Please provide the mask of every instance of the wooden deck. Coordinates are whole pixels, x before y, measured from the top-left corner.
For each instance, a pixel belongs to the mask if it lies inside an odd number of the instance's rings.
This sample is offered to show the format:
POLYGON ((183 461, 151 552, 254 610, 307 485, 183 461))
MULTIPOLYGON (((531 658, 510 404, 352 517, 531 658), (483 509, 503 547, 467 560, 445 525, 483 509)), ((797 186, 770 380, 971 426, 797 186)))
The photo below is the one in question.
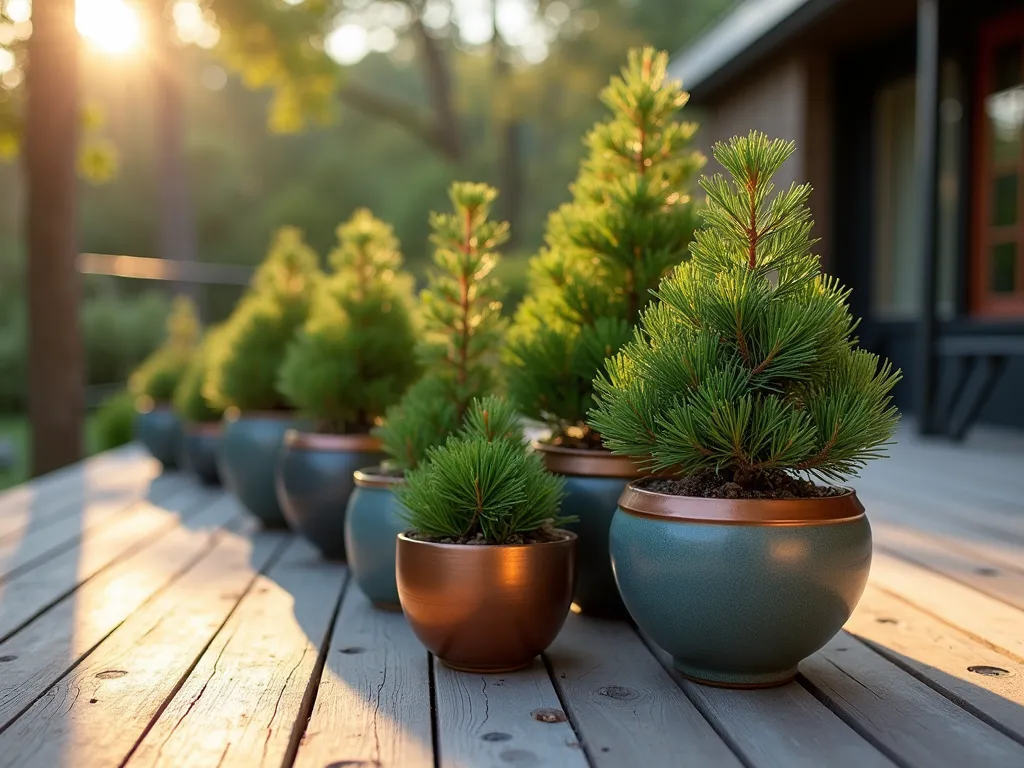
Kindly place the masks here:
POLYGON ((874 526, 876 546, 871 583, 845 632, 801 667, 799 682, 768 691, 731 691, 695 686, 672 673, 664 655, 648 646, 630 626, 572 615, 553 648, 528 671, 498 677, 456 673, 436 663, 412 636, 401 615, 373 611, 341 566, 323 564, 309 547, 291 535, 259 533, 233 499, 174 474, 162 476, 137 447, 123 448, 0 496, 0 767, 178 766, 433 767, 717 766, 755 768, 1024 766, 1024 436, 980 432, 965 446, 922 444, 906 435, 891 460, 873 465, 858 485, 874 526))

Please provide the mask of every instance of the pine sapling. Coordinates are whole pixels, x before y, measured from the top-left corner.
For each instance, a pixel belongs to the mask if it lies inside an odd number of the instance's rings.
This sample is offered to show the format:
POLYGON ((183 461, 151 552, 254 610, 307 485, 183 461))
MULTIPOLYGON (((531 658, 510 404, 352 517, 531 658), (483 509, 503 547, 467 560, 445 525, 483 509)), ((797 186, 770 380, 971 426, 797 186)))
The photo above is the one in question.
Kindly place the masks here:
POLYGON ((210 350, 216 345, 217 334, 223 331, 223 326, 216 326, 208 329, 199 347, 193 356, 174 392, 173 405, 180 418, 185 422, 204 423, 219 421, 223 414, 223 409, 212 406, 202 394, 203 388, 209 367, 210 350))
POLYGON ((901 374, 874 355, 857 348, 847 289, 820 271, 820 261, 812 250, 809 184, 795 185, 774 195, 773 175, 794 150, 794 145, 754 133, 715 146, 714 155, 728 173, 700 179, 709 199, 691 249, 692 257, 662 282, 654 303, 644 312, 637 337, 608 362, 607 372, 596 380, 598 398, 590 420, 612 450, 645 461, 652 470, 690 478, 675 490, 688 495, 761 496, 817 495, 833 492, 799 480, 802 475, 837 483, 856 473, 869 460, 883 456, 899 419, 889 395, 901 374))
POLYGON ((167 321, 167 335, 165 340, 130 376, 128 386, 129 392, 136 398, 147 398, 154 403, 163 404, 170 403, 184 372, 195 354, 201 332, 200 325, 194 304, 187 297, 179 296, 174 299, 167 321))

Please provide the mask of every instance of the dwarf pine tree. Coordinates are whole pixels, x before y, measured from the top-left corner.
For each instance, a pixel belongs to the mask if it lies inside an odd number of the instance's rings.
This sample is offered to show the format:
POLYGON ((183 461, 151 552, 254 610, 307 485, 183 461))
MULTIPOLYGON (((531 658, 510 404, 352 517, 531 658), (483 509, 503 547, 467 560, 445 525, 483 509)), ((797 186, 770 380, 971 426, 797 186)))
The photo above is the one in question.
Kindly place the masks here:
POLYGON ((590 432, 584 420, 592 404, 593 380, 607 359, 627 341, 654 289, 669 270, 686 258, 696 219, 690 193, 690 182, 705 160, 690 144, 696 125, 677 121, 674 116, 689 98, 678 83, 666 79, 667 55, 649 48, 632 50, 620 76, 613 78, 600 97, 612 114, 585 137, 588 152, 572 190, 574 198, 549 217, 544 248, 531 262, 531 289, 517 313, 507 348, 510 394, 528 416, 550 423, 557 441, 599 447, 601 437, 590 432))
POLYGON ((772 486, 773 480, 803 472, 833 482, 854 474, 867 460, 882 456, 899 418, 889 393, 901 375, 874 355, 857 348, 846 288, 820 272, 820 260, 812 251, 809 185, 793 185, 775 196, 771 178, 793 151, 794 145, 754 133, 715 146, 714 155, 732 178, 717 175, 700 179, 709 199, 691 250, 693 256, 660 285, 656 301, 645 312, 636 338, 608 363, 607 374, 597 380, 598 398, 590 420, 614 452, 645 459, 651 468, 689 475, 708 470, 748 491, 772 486))
POLYGON ((216 345, 217 335, 222 332, 223 326, 216 326, 208 329, 202 341, 185 370, 174 392, 173 406, 180 418, 187 422, 199 423, 219 421, 223 414, 223 409, 212 406, 203 395, 202 390, 208 372, 210 352, 216 345))
POLYGON ((416 342, 412 319, 413 278, 401 271, 402 261, 399 245, 391 227, 373 216, 369 210, 361 209, 337 229, 339 244, 328 259, 335 272, 325 280, 314 301, 306 324, 289 345, 278 376, 278 389, 292 405, 316 422, 318 430, 337 434, 367 432, 401 396, 420 371, 412 350, 416 342))
POLYGON ((494 357, 503 332, 499 284, 490 275, 498 260, 496 249, 508 239, 508 223, 491 221, 489 216, 497 191, 482 183, 454 183, 449 191, 453 212, 430 214, 435 266, 420 297, 421 338, 415 349, 425 373, 386 414, 384 425, 376 430, 395 467, 404 471, 414 468, 424 457, 428 448, 443 442, 447 436, 457 430, 473 398, 490 392, 494 385, 494 357))
POLYGON ((134 397, 147 397, 158 403, 170 402, 179 383, 197 348, 201 332, 199 320, 193 302, 185 296, 179 296, 174 299, 167 321, 167 335, 164 342, 131 374, 128 384, 129 390, 134 397))

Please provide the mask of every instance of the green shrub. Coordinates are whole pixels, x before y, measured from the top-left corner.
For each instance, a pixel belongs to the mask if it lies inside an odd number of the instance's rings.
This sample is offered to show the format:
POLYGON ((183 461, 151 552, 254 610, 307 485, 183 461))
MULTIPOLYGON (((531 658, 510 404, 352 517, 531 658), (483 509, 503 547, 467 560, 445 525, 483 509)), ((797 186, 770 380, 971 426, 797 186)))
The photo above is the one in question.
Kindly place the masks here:
POLYGON ((208 329, 203 340, 184 373, 174 393, 173 402, 174 409, 183 421, 197 423, 219 421, 223 414, 223 409, 212 406, 202 394, 209 367, 210 350, 215 343, 217 334, 222 332, 222 325, 208 329))
POLYGON ((128 383, 128 390, 136 397, 147 397, 158 403, 167 403, 171 401, 178 384, 196 352, 200 333, 199 322, 193 302, 185 296, 177 296, 167 320, 167 336, 163 344, 159 347, 132 373, 128 383))
POLYGON ((755 132, 715 147, 715 156, 732 178, 717 175, 700 180, 709 200, 691 250, 692 257, 661 284, 656 301, 644 314, 638 336, 608 363, 607 374, 598 380, 598 403, 590 419, 613 451, 646 460, 650 468, 690 475, 709 472, 749 493, 769 489, 800 472, 835 482, 855 473, 868 460, 882 455, 899 419, 889 394, 900 373, 855 345, 847 291, 834 279, 821 274, 819 258, 811 252, 811 216, 806 206, 810 185, 795 185, 773 197, 771 178, 795 147, 755 132))
POLYGON ((491 396, 472 402, 460 433, 448 437, 444 445, 428 449, 426 461, 418 468, 407 473, 407 484, 397 492, 407 512, 407 521, 420 535, 457 542, 483 541, 489 544, 519 543, 525 540, 550 537, 549 529, 570 520, 558 517, 565 480, 545 471, 541 457, 526 446, 516 409, 500 398, 491 396))
POLYGON ((95 437, 97 450, 102 451, 112 449, 128 443, 133 439, 133 431, 136 414, 136 397, 130 391, 124 390, 105 400, 96 411, 93 422, 93 429, 95 437))
POLYGON ((674 115, 688 100, 678 83, 666 80, 667 55, 649 48, 630 51, 627 65, 600 95, 612 115, 592 129, 585 140, 589 150, 572 189, 573 199, 550 216, 545 237, 546 246, 530 263, 530 291, 518 309, 508 343, 509 393, 529 417, 549 423, 558 442, 572 441, 588 447, 600 446, 600 436, 590 433, 584 420, 593 404, 593 380, 607 359, 632 337, 632 329, 662 277, 685 258, 696 220, 690 193, 691 180, 705 160, 690 144, 696 125, 676 122, 674 115))
POLYGON ((172 310, 170 298, 160 290, 148 290, 138 295, 123 295, 111 290, 87 298, 83 304, 82 323, 87 361, 87 376, 89 384, 108 384, 125 382, 137 367, 166 340, 168 318, 172 310))

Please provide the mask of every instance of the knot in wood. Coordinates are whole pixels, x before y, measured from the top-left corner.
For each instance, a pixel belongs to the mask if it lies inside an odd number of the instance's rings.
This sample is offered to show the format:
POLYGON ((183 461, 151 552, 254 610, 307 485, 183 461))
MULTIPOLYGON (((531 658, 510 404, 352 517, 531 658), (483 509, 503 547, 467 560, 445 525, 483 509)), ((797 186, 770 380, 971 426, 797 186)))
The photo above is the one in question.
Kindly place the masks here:
POLYGON ((121 670, 107 670, 96 674, 95 677, 101 679, 114 679, 122 677, 128 674, 127 671, 121 670))
POLYGON ((619 700, 627 700, 637 698, 639 695, 637 691, 631 688, 623 686, 614 685, 603 687, 597 690, 599 695, 619 700))
POLYGON ((1012 674, 1009 670, 998 667, 986 665, 973 665, 968 667, 968 671, 977 674, 988 676, 1000 677, 1012 674))
POLYGON ((565 714, 562 710, 551 708, 540 708, 532 712, 531 716, 536 720, 547 723, 557 723, 566 722, 567 718, 565 714))

